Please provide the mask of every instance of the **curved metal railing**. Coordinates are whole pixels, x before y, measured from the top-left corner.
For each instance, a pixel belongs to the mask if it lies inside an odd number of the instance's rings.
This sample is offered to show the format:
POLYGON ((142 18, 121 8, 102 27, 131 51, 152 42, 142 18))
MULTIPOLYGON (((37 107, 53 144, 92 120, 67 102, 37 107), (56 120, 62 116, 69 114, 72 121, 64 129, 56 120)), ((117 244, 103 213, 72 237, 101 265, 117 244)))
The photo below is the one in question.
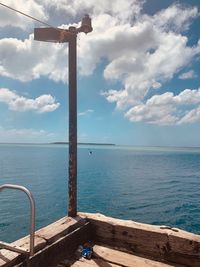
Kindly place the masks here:
MULTIPOLYGON (((35 228, 35 202, 31 192, 25 187, 24 186, 9 184, 5 184, 0 186, 0 192, 5 189, 13 189, 23 191, 28 196, 30 203, 31 212, 30 217, 30 256, 33 256, 34 254, 34 246, 35 228)), ((20 248, 14 247, 9 244, 2 242, 0 242, 0 246, 1 248, 5 248, 16 252, 21 253, 27 254, 27 251, 25 251, 20 248)))

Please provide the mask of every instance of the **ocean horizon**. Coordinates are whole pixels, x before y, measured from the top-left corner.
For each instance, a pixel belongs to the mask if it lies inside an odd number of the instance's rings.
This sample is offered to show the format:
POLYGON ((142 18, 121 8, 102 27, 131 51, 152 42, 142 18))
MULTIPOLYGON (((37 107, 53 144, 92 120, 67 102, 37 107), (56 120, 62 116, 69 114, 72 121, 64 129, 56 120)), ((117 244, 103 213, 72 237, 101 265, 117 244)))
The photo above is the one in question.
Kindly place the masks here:
MULTIPOLYGON (((200 202, 198 189, 200 185, 200 147, 157 147, 122 146, 90 145, 78 145, 78 210, 86 212, 99 212, 109 216, 146 223, 176 227, 196 233, 200 233, 200 202)), ((0 184, 11 183, 26 186, 33 194, 36 204, 36 228, 38 229, 62 217, 67 215, 68 199, 68 145, 62 144, 21 144, 0 144, 0 184)), ((29 233, 29 204, 26 196, 21 192, 6 190, 0 193, 0 232, 1 240, 11 242, 29 233)))

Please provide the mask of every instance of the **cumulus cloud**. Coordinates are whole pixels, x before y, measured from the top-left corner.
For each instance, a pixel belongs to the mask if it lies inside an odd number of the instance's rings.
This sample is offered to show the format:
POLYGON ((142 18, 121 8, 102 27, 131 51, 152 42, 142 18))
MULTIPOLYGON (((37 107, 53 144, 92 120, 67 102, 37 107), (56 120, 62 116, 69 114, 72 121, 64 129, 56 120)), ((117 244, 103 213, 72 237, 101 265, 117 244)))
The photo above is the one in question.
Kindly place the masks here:
MULTIPOLYGON (((126 51, 128 47, 124 47, 124 43, 120 35, 131 26, 127 22, 133 19, 141 10, 143 1, 133 0, 119 0, 112 2, 102 0, 104 1, 97 2, 93 0, 89 1, 83 0, 71 2, 72 1, 52 1, 47 0, 43 1, 37 1, 37 5, 41 5, 50 12, 52 9, 56 14, 55 9, 60 14, 61 11, 73 14, 84 13, 88 10, 88 13, 93 14, 93 26, 94 30, 92 34, 86 36, 80 33, 78 48, 80 74, 86 75, 90 75, 94 70, 102 58, 110 56, 116 57, 119 50, 123 48, 121 52, 126 51), (119 46, 119 49, 113 49, 113 46, 119 46), (121 15, 125 18, 122 20, 121 15), (111 38, 107 38, 109 34, 111 38)), ((67 71, 66 66, 67 61, 64 55, 67 55, 67 45, 56 44, 37 42, 33 41, 33 37, 31 34, 28 39, 23 40, 13 39, 1 39, 0 44, 0 59, 0 74, 14 79, 18 79, 22 81, 28 81, 45 76, 56 81, 66 81, 67 79, 66 75, 67 71)), ((10 5, 13 6, 14 0, 10 0, 10 5)), ((68 28, 68 24, 61 27, 68 28)), ((128 45, 130 50, 131 48, 130 43, 128 45)), ((132 41, 129 37, 129 43, 132 41)), ((22 7, 20 4, 18 8, 22 7)))
POLYGON ((200 121, 200 107, 198 107, 196 108, 191 110, 184 115, 186 116, 184 116, 179 120, 178 124, 194 123, 200 121))
POLYGON ((121 20, 124 21, 132 19, 139 14, 142 7, 144 1, 140 0, 119 0, 111 1, 103 0, 99 1, 93 0, 80 0, 76 1, 64 0, 36 0, 37 3, 44 5, 48 12, 54 11, 54 14, 57 12, 61 14, 65 14, 65 17, 76 17, 87 13, 96 16, 100 14, 110 14, 115 17, 117 17, 121 20))
POLYGON ((196 18, 199 14, 198 13, 198 8, 196 7, 186 8, 180 4, 173 4, 166 9, 162 10, 156 14, 153 18, 154 22, 156 25, 164 30, 172 30, 176 32, 180 32, 188 30, 191 23, 192 23, 192 19, 196 18))
POLYGON ((6 88, 0 88, 0 102, 5 103, 7 104, 10 110, 12 110, 20 112, 31 111, 35 111, 40 113, 51 112, 55 110, 59 107, 60 104, 55 102, 55 99, 50 95, 42 95, 34 99, 30 99, 23 96, 18 95, 14 92, 6 88))
MULTIPOLYGON (((21 0, 5 0, 7 1, 2 1, 2 3, 13 8, 21 11, 22 12, 42 20, 45 21, 48 19, 48 15, 45 12, 44 6, 41 4, 33 0, 25 0, 27 1, 21 0)), ((16 12, 14 12, 2 6, 0 6, 0 19, 1 17, 0 23, 0 27, 9 26, 19 27, 25 30, 25 29, 29 28, 33 26, 33 21, 26 17, 16 12)))
MULTIPOLYGON (((106 79, 116 79, 121 81, 127 94, 128 98, 136 98, 137 101, 144 97, 150 88, 157 88, 157 85, 161 86, 164 79, 169 79, 190 61, 200 50, 200 44, 193 47, 187 46, 187 38, 171 28, 181 29, 197 16, 198 12, 197 8, 193 7, 189 8, 184 8, 179 5, 174 5, 158 13, 153 16, 141 15, 140 12, 143 2, 135 0, 118 0, 113 2, 105 1, 98 2, 81 0, 72 2, 60 0, 61 1, 37 1, 37 4, 60 10, 71 12, 82 10, 84 5, 87 10, 91 9, 93 16, 93 32, 87 35, 81 34, 79 36, 78 48, 79 64, 79 73, 83 75, 88 75, 92 74, 98 64, 103 58, 107 59, 108 63, 104 71, 104 75, 106 79), (121 14, 127 14, 122 21, 121 14), (121 12, 123 7, 127 12, 121 12)), ((66 81, 66 67, 67 45, 45 43, 32 41, 34 36, 30 35, 29 38, 23 41, 16 39, 0 39, 0 74, 9 77, 23 81, 27 81, 45 76, 56 81, 66 81)), ((117 107, 125 106, 118 100, 117 107)), ((66 29, 69 25, 63 25, 66 29)))
MULTIPOLYGON (((109 14, 120 19, 122 21, 130 21, 134 19, 139 14, 142 7, 144 1, 140 0, 122 0, 110 1, 104 0, 100 1, 90 0, 80 0, 76 1, 64 0, 17 0, 6 0, 5 4, 48 23, 52 24, 56 26, 60 23, 68 23, 81 18, 85 14, 90 14, 94 17, 100 14, 109 14)), ((27 30, 31 25, 33 26, 34 21, 27 18, 19 14, 4 8, 5 7, 0 7, 0 13, 2 20, 0 24, 0 27, 6 26, 10 26, 19 27, 27 30)))
POLYGON ((177 31, 181 31, 181 26, 182 24, 185 28, 191 20, 197 16, 198 12, 196 8, 184 8, 175 5, 151 17, 149 16, 144 16, 133 26, 124 31, 124 35, 121 34, 121 39, 125 43, 126 53, 118 51, 113 42, 113 49, 112 53, 117 52, 118 56, 112 59, 103 72, 106 79, 116 79, 121 81, 123 86, 119 91, 111 89, 106 92, 107 100, 111 102, 116 102, 117 108, 125 109, 142 101, 149 91, 149 90, 161 87, 165 81, 170 79, 183 68, 189 64, 200 52, 200 41, 193 47, 188 46, 188 38, 177 31), (177 17, 181 17, 181 19, 177 21, 177 17), (175 26, 171 25, 173 20, 175 26), (176 31, 172 29, 176 27, 176 31))
POLYGON ((179 125, 185 123, 192 123, 200 120, 200 89, 186 89, 176 96, 171 92, 167 92, 161 95, 154 95, 143 104, 137 105, 127 111, 125 115, 130 121, 137 122, 143 121, 147 123, 161 125, 179 125))
POLYGON ((33 35, 29 35, 29 39, 21 40, 12 38, 8 38, 0 39, 0 75, 19 80, 25 82, 45 76, 55 81, 61 81, 66 82, 67 78, 67 55, 68 53, 67 46, 60 44, 56 44, 41 42, 37 42, 33 40, 33 35))
MULTIPOLYGON (((143 1, 135 0, 100 1, 88 0, 71 1, 65 0, 35 0, 34 2, 38 7, 44 7, 40 10, 46 10, 45 16, 54 20, 56 17, 56 12, 62 18, 69 16, 72 22, 79 23, 83 13, 87 13, 92 14, 93 20, 93 32, 87 35, 80 34, 78 40, 78 65, 79 75, 90 75, 94 72, 97 65, 104 59, 105 65, 103 73, 105 79, 110 80, 115 80, 120 82, 122 88, 105 88, 102 94, 109 102, 116 103, 116 107, 124 111, 127 117, 133 121, 140 121, 144 118, 144 121, 161 124, 172 124, 177 123, 184 114, 177 116, 177 109, 178 102, 172 101, 168 107, 164 106, 160 113, 162 117, 158 116, 155 120, 156 109, 156 105, 151 105, 147 102, 144 102, 149 93, 154 94, 164 83, 172 78, 176 75, 192 62, 194 58, 200 54, 200 41, 190 47, 186 33, 192 22, 199 14, 197 7, 184 6, 180 4, 174 4, 158 12, 152 16, 141 13, 143 1), (142 112, 147 112, 146 117, 143 116, 142 112), (152 107, 151 114, 148 110, 152 107)), ((23 81, 28 81, 39 78, 43 76, 53 80, 66 82, 67 78, 66 75, 67 71, 66 67, 67 45, 33 42, 33 37, 31 34, 28 39, 24 40, 10 39, 0 39, 0 74, 15 79, 23 81)), ((179 77, 187 77, 195 74, 190 72, 186 74, 182 73, 179 77)), ((164 98, 171 97, 169 92, 164 98)), ((69 25, 61 25, 66 28, 69 25)), ((175 99, 174 95, 171 99, 175 99)))
POLYGON ((194 70, 190 70, 190 71, 182 73, 183 74, 179 75, 179 79, 185 80, 188 79, 196 78, 197 76, 197 75, 194 70))

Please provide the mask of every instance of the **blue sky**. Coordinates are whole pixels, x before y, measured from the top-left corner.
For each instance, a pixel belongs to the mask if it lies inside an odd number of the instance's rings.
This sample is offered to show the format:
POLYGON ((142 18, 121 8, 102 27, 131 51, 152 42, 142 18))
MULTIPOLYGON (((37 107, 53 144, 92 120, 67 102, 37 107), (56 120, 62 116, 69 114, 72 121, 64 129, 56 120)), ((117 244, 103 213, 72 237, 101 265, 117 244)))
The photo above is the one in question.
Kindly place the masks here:
MULTIPOLYGON (((71 25, 79 26, 81 19, 85 13, 91 14, 94 31, 87 35, 79 34, 78 39, 78 138, 79 142, 115 143, 122 145, 175 146, 200 146, 200 75, 200 2, 196 0, 173 1, 169 0, 151 0, 141 1, 135 0, 97 1, 91 0, 67 1, 59 0, 55 1, 49 0, 2 0, 1 2, 55 26, 67 28, 71 25)), ((56 44, 33 41, 33 27, 44 27, 38 23, 0 6, 0 142, 34 142, 39 143, 61 141, 68 141, 68 87, 67 76, 68 48, 67 44, 56 44)))

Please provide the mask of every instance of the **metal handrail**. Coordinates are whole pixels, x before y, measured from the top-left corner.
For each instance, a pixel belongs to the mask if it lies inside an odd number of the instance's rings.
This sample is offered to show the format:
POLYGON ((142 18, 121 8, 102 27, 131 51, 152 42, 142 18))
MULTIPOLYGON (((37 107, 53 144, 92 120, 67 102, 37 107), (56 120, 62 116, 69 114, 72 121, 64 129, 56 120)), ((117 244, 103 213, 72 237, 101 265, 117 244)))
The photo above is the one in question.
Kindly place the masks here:
MULTIPOLYGON (((0 192, 5 189, 14 189, 22 191, 28 196, 30 203, 31 212, 30 217, 30 256, 33 256, 34 254, 34 245, 35 227, 35 202, 31 192, 25 187, 24 186, 9 184, 5 184, 0 186, 0 192)), ((10 247, 10 250, 12 250, 12 247, 10 247)))

